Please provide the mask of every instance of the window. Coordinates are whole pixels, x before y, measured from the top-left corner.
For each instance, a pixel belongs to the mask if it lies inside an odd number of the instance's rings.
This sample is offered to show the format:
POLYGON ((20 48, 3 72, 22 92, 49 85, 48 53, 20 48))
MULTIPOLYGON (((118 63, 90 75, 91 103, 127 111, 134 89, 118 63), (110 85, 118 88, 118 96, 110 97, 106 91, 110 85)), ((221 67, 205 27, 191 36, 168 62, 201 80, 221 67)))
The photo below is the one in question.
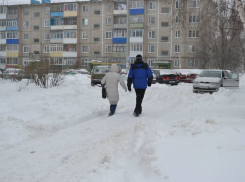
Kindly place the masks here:
MULTIPOLYGON (((127 22, 127 21, 126 17, 118 17, 116 18, 114 23, 117 24, 126 24, 127 22)), ((130 18, 131 18, 131 17, 130 16, 130 18)))
POLYGON ((164 56, 168 56, 169 52, 167 51, 161 51, 161 55, 164 56))
POLYGON ((190 15, 189 18, 189 23, 199 23, 199 15, 190 15))
POLYGON ((50 44, 50 48, 49 46, 50 50, 50 52, 62 52, 63 50, 63 45, 61 44, 50 44))
POLYGON ((88 5, 83 5, 82 8, 83 13, 84 12, 88 12, 88 5))
POLYGON ((62 39, 63 37, 63 32, 61 31, 62 32, 59 31, 55 32, 51 31, 50 34, 51 39, 62 39))
POLYGON ((0 26, 6 26, 6 20, 0 20, 0 26))
POLYGON ((64 11, 77 11, 77 4, 75 3, 71 3, 67 4, 64 4, 64 11))
POLYGON ((64 25, 77 25, 77 18, 64 18, 64 25))
POLYGON ((39 17, 40 15, 40 13, 38 12, 34 12, 34 17, 39 17))
POLYGON ((65 65, 74 65, 76 62, 76 58, 74 57, 66 57, 68 58, 64 58, 63 63, 65 65))
POLYGON ((62 19, 52 19, 51 23, 52 21, 51 25, 54 26, 60 25, 64 25, 64 20, 62 19))
POLYGON ((154 45, 148 45, 148 53, 154 53, 154 45))
POLYGON ((161 36, 161 42, 168 42, 168 37, 163 36, 162 38, 161 36))
POLYGON ((28 21, 24 21, 23 23, 23 27, 26 28, 29 26, 29 22, 28 21))
POLYGON ((200 0, 190 0, 189 5, 190 8, 200 8, 199 4, 200 2, 200 0))
POLYGON ((105 34, 105 39, 111 39, 112 37, 112 32, 110 31, 106 31, 105 34))
POLYGON ((7 10, 7 7, 2 7, 1 5, 0 10, 0 14, 6 14, 7 10))
POLYGON ((131 29, 130 32, 130 37, 143 37, 143 30, 141 29, 131 29))
POLYGON ((62 65, 63 63, 62 58, 51 58, 51 64, 56 65, 62 65))
POLYGON ((100 28, 100 24, 94 24, 94 28, 100 28))
POLYGON ((162 9, 162 13, 169 13, 169 7, 163 7, 162 9))
POLYGON ((188 45, 188 53, 197 53, 198 51, 198 45, 188 45))
POLYGON ((88 33, 86 32, 82 32, 82 39, 88 39, 88 33))
POLYGON ((7 39, 18 39, 18 32, 16 31, 12 32, 7 32, 7 39))
POLYGON ((39 30, 39 26, 33 26, 34 31, 35 30, 39 30))
POLYGON ((94 42, 99 42, 100 40, 100 38, 96 37, 94 38, 94 42))
POLYGON ((179 38, 180 36, 180 32, 181 31, 177 30, 175 32, 175 38, 179 38))
POLYGON ((197 30, 191 30, 193 31, 189 31, 189 38, 198 38, 199 36, 199 31, 197 30))
POLYGON ((179 60, 174 60, 174 67, 179 67, 179 60))
POLYGON ((27 15, 29 15, 29 8, 24 8, 23 14, 26 16, 27 15))
POLYGON ((179 53, 180 51, 180 45, 175 45, 175 53, 179 53))
POLYGON ((156 8, 156 2, 149 2, 149 10, 155 10, 156 8))
POLYGON ((149 31, 148 34, 148 38, 150 39, 154 39, 155 37, 155 31, 149 31))
POLYGON ((65 31, 64 32, 64 38, 76 38, 77 36, 77 31, 75 30, 67 30, 65 31))
POLYGON ((94 10, 94 14, 99 15, 100 14, 100 10, 94 10))
POLYGON ((169 27, 169 22, 162 22, 162 27, 169 27))
POLYGON ((175 3, 175 8, 177 9, 181 9, 183 6, 183 0, 176 0, 175 3))
POLYGON ((150 24, 154 24, 155 22, 155 17, 148 17, 148 23, 150 24))
POLYGON ((7 20, 7 26, 10 27, 14 26, 17 27, 18 25, 18 20, 7 20))
POLYGON ((50 19, 46 20, 44 20, 44 27, 50 27, 50 19))
POLYGON ((6 45, 2 44, 0 44, 0 51, 6 51, 6 45))
POLYGON ((105 53, 111 53, 112 51, 112 46, 110 45, 106 45, 105 48, 105 53))
POLYGON ((23 53, 29 53, 29 46, 23 46, 23 53))
MULTIPOLYGON (((130 16, 130 23, 143 23, 144 21, 144 16, 142 15, 133 15, 135 16, 130 16)), ((126 24, 127 20, 126 22, 126 17, 125 19, 125 23, 123 24, 126 24)))
POLYGON ((112 18, 110 17, 111 18, 106 18, 106 25, 112 25, 112 18))
POLYGON ((181 20, 180 16, 176 16, 175 20, 176 24, 178 24, 182 21, 181 20))
POLYGON ((136 1, 130 1, 130 7, 131 9, 135 9, 144 8, 144 1, 138 1, 140 0, 136 1))
POLYGON ((0 32, 0 39, 6 39, 6 32, 0 32))
POLYGON ((88 19, 82 19, 82 26, 87 26, 88 24, 88 19))
POLYGON ((149 66, 150 67, 154 66, 154 61, 156 60, 152 59, 148 59, 147 62, 149 66))
POLYGON ((7 51, 18 51, 18 47, 20 46, 14 44, 10 44, 8 45, 7 46, 7 51))
POLYGON ((45 45, 44 48, 44 53, 49 53, 49 45, 45 45))
POLYGON ((113 44, 113 52, 126 52, 127 51, 126 46, 126 44, 113 44))
POLYGON ((64 44, 63 47, 63 51, 74 52, 76 52, 76 44, 64 44))
POLYGON ((114 33, 113 37, 126 37, 126 30, 114 30, 114 33))
POLYGON ((6 58, 0 58, 0 64, 6 64, 6 58))
POLYGON ((48 33, 44 33, 44 40, 49 40, 50 38, 50 34, 48 33))
POLYGON ((89 46, 85 45, 83 46, 82 47, 82 52, 84 53, 88 53, 88 47, 89 46))
POLYGON ((188 60, 188 68, 193 68, 198 67, 198 60, 188 60))
POLYGON ((34 41, 34 43, 39 43, 39 38, 35 38, 34 41))
POLYGON ((34 53, 33 51, 34 55, 39 55, 39 51, 34 51, 34 53))
POLYGON ((94 51, 94 55, 99 55, 101 53, 98 51, 94 51))
POLYGON ((50 7, 45 7, 45 14, 49 14, 50 12, 50 7))
POLYGON ((23 65, 25 66, 29 66, 30 60, 29 62, 29 58, 23 58, 23 65))
POLYGON ((130 43, 130 51, 143 51, 143 44, 136 43, 132 43, 131 45, 130 43))
POLYGON ((88 63, 88 59, 82 59, 82 64, 83 66, 87 66, 88 65, 87 61, 88 63))
POLYGON ((18 58, 12 58, 8 57, 7 60, 7 64, 16 65, 18 64, 18 58))
POLYGON ((25 40, 29 40, 29 34, 28 33, 24 33, 23 36, 24 41, 25 40))

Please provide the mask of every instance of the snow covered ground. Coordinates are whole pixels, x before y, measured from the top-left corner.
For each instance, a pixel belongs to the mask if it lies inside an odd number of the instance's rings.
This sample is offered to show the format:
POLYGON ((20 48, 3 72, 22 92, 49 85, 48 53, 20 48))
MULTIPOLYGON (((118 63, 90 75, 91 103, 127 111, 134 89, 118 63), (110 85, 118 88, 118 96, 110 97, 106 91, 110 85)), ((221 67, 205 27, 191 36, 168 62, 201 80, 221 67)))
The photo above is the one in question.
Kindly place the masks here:
POLYGON ((221 88, 219 92, 212 94, 192 94, 192 84, 182 83, 177 86, 172 86, 157 84, 147 89, 143 104, 143 114, 137 118, 132 115, 135 104, 135 92, 125 92, 120 88, 120 99, 115 116, 108 117, 109 109, 109 100, 101 98, 101 87, 90 87, 90 79, 85 75, 77 75, 75 76, 67 76, 64 84, 56 88, 42 89, 33 85, 25 86, 25 82, 17 83, 6 81, 0 81, 0 182, 245 182, 245 76, 240 78, 240 90, 230 90, 221 88))

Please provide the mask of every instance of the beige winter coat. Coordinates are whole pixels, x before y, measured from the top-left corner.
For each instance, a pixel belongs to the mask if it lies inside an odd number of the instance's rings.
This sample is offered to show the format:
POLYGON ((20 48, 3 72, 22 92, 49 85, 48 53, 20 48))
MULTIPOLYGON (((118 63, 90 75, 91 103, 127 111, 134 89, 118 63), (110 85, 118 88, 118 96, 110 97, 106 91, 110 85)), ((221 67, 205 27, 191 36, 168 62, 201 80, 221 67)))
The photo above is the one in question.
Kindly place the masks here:
POLYGON ((118 81, 122 87, 126 92, 127 88, 124 81, 119 73, 119 66, 115 64, 112 64, 110 71, 110 72, 105 75, 101 81, 101 84, 105 84, 106 91, 107 95, 107 97, 111 105, 116 105, 119 100, 118 85, 118 81))

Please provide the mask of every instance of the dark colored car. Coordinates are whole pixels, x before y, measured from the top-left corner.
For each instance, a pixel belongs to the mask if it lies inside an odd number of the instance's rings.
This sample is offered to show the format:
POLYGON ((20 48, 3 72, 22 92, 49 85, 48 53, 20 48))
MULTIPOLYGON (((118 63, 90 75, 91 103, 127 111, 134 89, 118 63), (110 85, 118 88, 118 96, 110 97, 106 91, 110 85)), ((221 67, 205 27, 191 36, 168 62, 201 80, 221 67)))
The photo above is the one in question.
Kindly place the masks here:
POLYGON ((91 72, 91 85, 93 86, 97 84, 101 84, 101 82, 102 78, 106 75, 105 74, 109 72, 110 68, 110 66, 94 66, 91 72))
POLYGON ((19 80, 17 81, 19 81, 23 79, 30 79, 31 77, 30 75, 26 74, 26 72, 24 70, 20 69, 6 69, 6 70, 3 74, 3 78, 6 79, 11 79, 15 81, 19 80))
POLYGON ((152 70, 154 74, 156 77, 156 82, 161 84, 165 84, 178 85, 180 77, 178 76, 180 75, 175 72, 169 69, 154 69, 152 70))

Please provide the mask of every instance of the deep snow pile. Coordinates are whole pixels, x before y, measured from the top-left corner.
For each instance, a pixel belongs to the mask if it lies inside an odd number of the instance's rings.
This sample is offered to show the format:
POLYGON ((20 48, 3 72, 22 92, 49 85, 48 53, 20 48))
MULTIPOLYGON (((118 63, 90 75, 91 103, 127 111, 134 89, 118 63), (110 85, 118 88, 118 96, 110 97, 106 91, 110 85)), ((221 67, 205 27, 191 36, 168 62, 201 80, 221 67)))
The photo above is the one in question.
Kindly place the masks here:
POLYGON ((48 89, 42 89, 33 85, 26 86, 24 81, 17 83, 0 80, 0 182, 37 182, 163 182, 245 182, 245 176, 245 83, 245 75, 240 80, 240 90, 230 90, 221 88, 219 92, 212 94, 192 94, 192 84, 182 83, 173 87, 166 85, 156 84, 147 89, 143 104, 143 114, 137 118, 132 115, 135 104, 135 92, 125 92, 120 88, 120 99, 115 116, 108 117, 109 107, 109 102, 101 98, 101 87, 91 87, 89 78, 85 75, 77 75, 75 76, 67 76, 64 84, 60 87, 48 89))

